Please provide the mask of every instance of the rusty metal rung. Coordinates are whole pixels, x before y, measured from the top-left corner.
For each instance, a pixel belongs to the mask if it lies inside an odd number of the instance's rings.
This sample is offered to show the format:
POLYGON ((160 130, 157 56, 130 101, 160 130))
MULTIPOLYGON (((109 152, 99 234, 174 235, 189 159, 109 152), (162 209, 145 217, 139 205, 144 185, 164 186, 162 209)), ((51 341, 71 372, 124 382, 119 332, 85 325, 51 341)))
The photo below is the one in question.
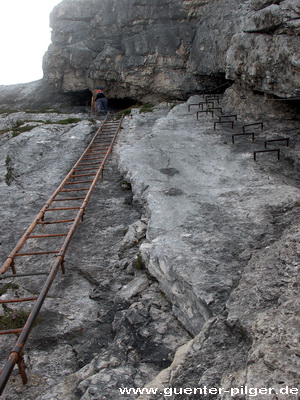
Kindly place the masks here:
POLYGON ((70 182, 66 182, 65 185, 81 184, 86 183, 91 183, 94 181, 92 180, 89 180, 85 181, 80 181, 70 182))
POLYGON ((99 157, 83 157, 83 159, 88 161, 89 160, 103 160, 99 157))
POLYGON ((256 161, 256 157, 257 153, 263 153, 272 152, 276 152, 277 154, 277 158, 279 161, 280 157, 280 149, 271 149, 267 150, 257 150, 253 152, 254 157, 254 161, 256 161))
POLYGON ((61 189, 60 192, 68 192, 83 191, 87 191, 91 188, 78 188, 76 189, 61 189))
POLYGON ((93 143, 93 145, 87 150, 85 154, 89 153, 89 151, 90 153, 92 149, 97 150, 97 148, 103 149, 101 148, 109 147, 109 143, 105 143, 102 141, 100 142, 93 143))
MULTIPOLYGON (((0 300, 0 304, 11 303, 15 303, 29 301, 35 301, 39 298, 37 297, 32 297, 30 298, 20 298, 16 299, 0 300)), ((37 274, 17 274, 15 275, 11 275, 10 277, 28 276, 35 275, 37 274)), ((48 275, 48 273, 43 273, 43 275, 48 275)))
POLYGON ((74 178, 89 176, 94 176, 97 174, 93 173, 88 173, 90 174, 74 174, 73 173, 72 178, 74 178))
POLYGON ((262 131, 264 128, 263 122, 255 122, 257 123, 252 123, 244 125, 243 125, 242 129, 245 134, 245 128, 248 127, 258 126, 259 125, 262 131))
POLYGON ((107 146, 102 146, 98 145, 100 146, 94 146, 90 149, 91 150, 85 153, 87 154, 94 153, 92 154, 97 153, 102 154, 106 152, 107 148, 107 146))
POLYGON ((84 171, 93 170, 98 170, 98 167, 89 167, 91 168, 86 168, 76 169, 76 172, 84 171))
POLYGON ((43 251, 41 252, 32 252, 20 253, 16 253, 15 256, 17 257, 21 256, 38 255, 56 254, 60 253, 58 252, 60 251, 43 251))
POLYGON ((219 121, 220 121, 224 118, 234 118, 235 121, 237 121, 237 114, 233 114, 229 115, 223 115, 219 116, 219 121))
POLYGON ((280 141, 285 141, 286 143, 287 148, 289 146, 289 142, 290 138, 278 138, 276 139, 271 139, 265 140, 264 147, 265 145, 265 149, 267 147, 267 143, 277 142, 280 141))
POLYGON ((57 202, 60 201, 64 202, 65 201, 74 201, 83 200, 86 198, 84 197, 71 197, 67 198, 62 198, 54 199, 53 202, 57 202))
POLYGON ((48 234, 32 235, 28 236, 28 238, 40 238, 57 237, 62 237, 67 236, 67 233, 63 233, 59 234, 48 234))
POLYGON ((82 166, 80 165, 95 166, 95 165, 99 166, 99 161, 97 162, 91 162, 85 163, 81 162, 77 165, 82 166))
POLYGON ((10 334, 21 333, 23 330, 23 328, 17 328, 19 329, 4 330, 0 331, 0 335, 10 334))
MULTIPOLYGON (((2 280, 10 278, 14 278, 30 276, 47 275, 48 275, 48 272, 39 272, 35 273, 19 274, 4 274, 6 275, 0 274, 0 280, 2 280)), ((1 300, 0 302, 1 304, 1 300)))
POLYGON ((74 222, 74 219, 69 219, 65 220, 61 220, 47 221, 38 221, 37 224, 46 225, 51 224, 68 223, 74 222))
POLYGON ((81 208, 82 207, 61 207, 59 208, 51 208, 51 209, 49 208, 44 211, 48 211, 46 212, 50 211, 51 212, 67 210, 77 210, 81 208))
POLYGON ((232 142, 234 145, 234 138, 237 136, 247 136, 251 135, 252 137, 252 141, 254 141, 255 137, 255 132, 249 132, 247 133, 243 133, 233 134, 232 137, 232 142))

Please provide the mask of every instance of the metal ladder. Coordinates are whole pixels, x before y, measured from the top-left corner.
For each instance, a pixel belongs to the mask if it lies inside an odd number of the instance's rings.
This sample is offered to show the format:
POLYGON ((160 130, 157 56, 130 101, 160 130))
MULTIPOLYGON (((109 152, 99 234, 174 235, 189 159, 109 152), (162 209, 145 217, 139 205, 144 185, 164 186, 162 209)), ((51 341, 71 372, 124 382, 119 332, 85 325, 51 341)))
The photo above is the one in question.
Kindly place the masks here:
POLYGON ((41 290, 37 296, 0 300, 0 304, 5 305, 8 309, 8 304, 28 302, 32 303, 32 309, 27 318, 24 326, 0 331, 0 335, 11 334, 17 334, 18 338, 14 346, 11 350, 0 375, 0 396, 3 391, 15 366, 18 366, 23 383, 27 384, 27 377, 23 357, 24 346, 27 340, 59 269, 64 275, 65 271, 64 261, 68 246, 78 225, 83 219, 86 207, 99 178, 103 176, 104 166, 111 152, 117 136, 121 128, 123 117, 111 116, 107 115, 89 145, 76 163, 35 218, 6 260, 0 270, 0 280, 6 280, 11 281, 19 278, 30 277, 43 277, 41 284, 41 290), (40 270, 42 264, 50 266, 50 271, 40 270))

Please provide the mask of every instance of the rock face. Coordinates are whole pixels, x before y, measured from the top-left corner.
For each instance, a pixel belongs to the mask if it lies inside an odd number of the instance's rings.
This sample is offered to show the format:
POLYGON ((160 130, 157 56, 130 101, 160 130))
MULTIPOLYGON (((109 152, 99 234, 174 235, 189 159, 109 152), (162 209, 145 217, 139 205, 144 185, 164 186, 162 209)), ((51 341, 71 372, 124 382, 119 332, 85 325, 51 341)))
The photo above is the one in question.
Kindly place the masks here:
POLYGON ((51 13, 52 42, 44 59, 44 72, 46 81, 54 85, 60 90, 67 92, 81 91, 101 83, 106 87, 111 97, 127 97, 143 100, 162 98, 186 97, 190 93, 224 84, 226 78, 241 83, 245 87, 283 97, 295 97, 299 95, 299 33, 300 25, 298 0, 287 0, 279 2, 226 0, 204 1, 159 0, 149 2, 145 0, 103 0, 73 1, 63 0, 51 13))
MULTIPOLYGON (((120 162, 132 184, 136 194, 146 199, 149 215, 147 239, 140 247, 149 270, 158 280, 172 302, 174 313, 196 337, 179 350, 171 366, 159 374, 147 387, 157 389, 158 396, 144 393, 138 400, 152 399, 177 398, 180 393, 183 399, 247 399, 256 393, 269 400, 279 398, 293 399, 295 392, 285 392, 286 388, 298 390, 299 382, 299 305, 296 294, 299 283, 299 253, 298 238, 299 210, 299 183, 292 178, 299 175, 299 139, 297 134, 291 136, 295 147, 283 150, 280 162, 266 156, 254 163, 252 150, 258 149, 264 139, 273 137, 274 126, 294 127, 290 119, 284 120, 284 112, 266 121, 265 132, 258 132, 254 145, 246 138, 232 145, 231 136, 236 130, 221 128, 214 130, 211 118, 201 113, 198 121, 185 103, 159 118, 137 115, 129 121, 119 149, 120 162), (262 388, 267 388, 268 392, 257 392, 262 388)), ((225 96, 220 104, 227 112, 233 112, 225 96)), ((271 104, 259 105, 263 117, 264 107, 272 108, 271 104)), ((250 122, 247 115, 239 115, 239 120, 250 122)), ((188 103, 197 103, 202 98, 192 97, 188 103)), ((157 117, 163 111, 157 110, 157 117)))
POLYGON ((148 93, 157 96, 173 96, 185 92, 187 83, 190 91, 194 82, 188 83, 188 76, 185 71, 185 65, 187 61, 190 44, 194 35, 197 19, 193 14, 189 15, 191 8, 190 2, 172 1, 127 1, 111 1, 103 0, 83 2, 77 0, 63 2, 52 11, 51 18, 51 25, 53 29, 52 43, 44 59, 44 65, 45 77, 47 81, 53 83, 65 91, 76 91, 91 88, 96 84, 104 83, 111 97, 125 97, 140 98, 148 93))
POLYGON ((226 55, 226 74, 229 79, 240 81, 249 88, 281 97, 295 97, 299 96, 300 92, 299 86, 300 82, 300 62, 299 51, 300 41, 299 37, 300 31, 300 7, 298 1, 290 0, 276 2, 254 1, 250 3, 251 7, 242 25, 243 31, 235 34, 232 39, 226 55))
MULTIPOLYGON (((223 94, 220 105, 226 114, 239 114, 235 131, 222 126, 215 130, 210 115, 202 113, 198 120, 188 106, 203 99, 195 95, 171 109, 168 103, 161 104, 145 115, 136 109, 125 122, 116 148, 117 154, 107 169, 111 175, 96 192, 87 221, 75 238, 69 256, 72 272, 56 284, 42 315, 41 327, 47 329, 47 336, 39 329, 32 334, 26 359, 30 383, 24 387, 14 375, 3 399, 71 400, 174 399, 180 394, 184 400, 201 398, 200 388, 215 389, 203 398, 225 400, 251 398, 255 389, 268 388, 261 399, 295 399, 295 392, 282 392, 299 386, 299 206, 299 103, 292 98, 299 96, 299 5, 297 0, 270 1, 130 0, 64 0, 51 12, 52 42, 44 59, 44 80, 30 84, 1 88, 1 105, 39 108, 50 104, 69 105, 76 93, 83 100, 95 84, 104 84, 110 98, 128 98, 145 101, 174 97, 187 98, 188 94, 213 87, 224 90, 227 79, 236 82, 223 94), (272 139, 288 135, 291 142, 289 148, 281 144, 279 162, 270 154, 261 155, 255 163, 252 150, 261 149, 266 138, 272 139), (255 131, 255 142, 243 137, 232 145, 232 134, 239 132, 243 122, 264 121, 264 131, 255 131), (159 394, 122 393, 119 388, 157 388, 159 394), (122 186, 134 190, 120 191, 122 176, 122 186)), ((32 220, 33 212, 50 194, 77 159, 95 128, 95 121, 82 114, 79 121, 63 127, 58 121, 71 116, 17 113, 0 117, 0 198, 5 207, 1 212, 1 220, 10 230, 2 230, 0 254, 5 257, 17 239, 17 233, 32 220)), ((10 287, 1 297, 6 298, 15 289, 20 296, 35 293, 35 281, 28 280, 19 288, 10 287)), ((1 351, 8 344, 1 340, 1 351)))
POLYGON ((0 88, 0 105, 27 108, 63 107, 67 105, 85 105, 91 98, 91 90, 97 85, 104 85, 109 99, 128 99, 132 101, 152 102, 177 98, 186 100, 190 94, 217 88, 223 90, 233 82, 246 89, 290 99, 298 97, 300 80, 299 40, 299 5, 297 0, 272 1, 258 0, 245 1, 239 0, 154 0, 64 0, 51 12, 52 42, 43 59, 44 79, 25 88, 18 86, 0 88), (28 95, 27 100, 15 95, 20 90, 28 95))
POLYGON ((24 84, 6 85, 0 86, 0 104, 1 110, 10 111, 8 112, 17 111, 36 110, 41 112, 47 110, 55 110, 59 112, 68 112, 69 114, 73 112, 80 113, 90 111, 90 106, 86 107, 86 100, 91 98, 91 94, 89 90, 81 93, 60 93, 54 85, 48 83, 42 79, 40 80, 24 84))
MULTIPOLYGON (((163 104, 144 114, 133 108, 132 117, 126 118, 116 146, 113 163, 105 170, 108 176, 96 191, 84 223, 74 237, 66 263, 67 276, 56 282, 41 315, 40 329, 33 330, 25 352, 29 384, 24 386, 18 376, 12 376, 2 400, 30 398, 41 400, 89 400, 154 399, 175 398, 182 391, 183 400, 202 398, 200 390, 211 389, 206 398, 215 399, 249 398, 244 389, 257 390, 267 388, 263 398, 277 400, 286 388, 296 390, 299 384, 299 304, 298 299, 299 277, 299 127, 294 116, 276 108, 278 103, 266 100, 258 105, 256 117, 265 116, 264 109, 270 109, 271 118, 264 118, 265 130, 256 132, 255 142, 241 138, 233 145, 231 140, 234 130, 223 127, 213 128, 213 119, 204 113, 196 119, 192 104, 200 102, 200 96, 193 96, 188 103, 179 104, 171 109, 168 104, 163 104), (271 154, 262 155, 255 163, 252 152, 267 138, 274 138, 274 125, 282 135, 289 128, 291 142, 289 147, 281 146, 281 157, 279 161, 271 154), (129 392, 147 387, 150 392, 129 392), (122 192, 119 184, 128 190, 122 192), (117 161, 122 174, 117 171, 117 161)), ((73 165, 93 130, 93 122, 81 115, 82 121, 66 126, 59 126, 60 114, 49 116, 37 114, 31 119, 23 112, 1 118, 1 129, 8 127, 1 140, 1 199, 8 207, 2 210, 1 219, 9 227, 9 234, 2 230, 1 255, 7 254, 22 227, 31 220, 33 211, 46 196, 45 189, 52 191, 61 180, 69 164, 73 165), (13 135, 15 127, 21 119, 24 125, 35 125, 31 131, 13 135)), ((239 116, 235 129, 239 130, 242 123, 251 122, 254 112, 246 104, 256 104, 257 95, 234 101, 234 93, 226 93, 219 102, 225 112, 237 111, 239 116)), ((30 279, 17 288, 10 287, 0 298, 8 298, 12 289, 20 296, 35 293, 35 282, 30 279)), ((0 340, 1 354, 5 354, 7 341, 0 340)), ((289 400, 296 398, 293 392, 282 398, 289 400)))

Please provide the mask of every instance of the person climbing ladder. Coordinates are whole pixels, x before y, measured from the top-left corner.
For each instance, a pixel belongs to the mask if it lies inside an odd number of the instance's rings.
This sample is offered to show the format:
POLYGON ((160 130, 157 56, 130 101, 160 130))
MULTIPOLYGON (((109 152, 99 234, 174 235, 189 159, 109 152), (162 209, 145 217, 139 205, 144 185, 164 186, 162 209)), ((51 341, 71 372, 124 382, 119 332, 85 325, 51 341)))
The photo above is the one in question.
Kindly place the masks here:
POLYGON ((104 91, 102 87, 96 87, 94 91, 93 92, 92 104, 92 108, 94 108, 96 112, 100 115, 101 111, 103 110, 105 115, 106 114, 108 113, 108 101, 106 97, 105 96, 104 91))

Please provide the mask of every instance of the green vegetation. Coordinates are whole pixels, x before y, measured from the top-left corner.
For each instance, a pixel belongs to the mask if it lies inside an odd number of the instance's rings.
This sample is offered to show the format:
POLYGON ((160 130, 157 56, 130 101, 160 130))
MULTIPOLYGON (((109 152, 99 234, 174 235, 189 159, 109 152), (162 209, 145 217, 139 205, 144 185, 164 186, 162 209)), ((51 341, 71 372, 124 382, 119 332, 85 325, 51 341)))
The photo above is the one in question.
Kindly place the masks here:
POLYGON ((20 287, 17 284, 9 283, 5 284, 0 288, 0 296, 1 296, 6 293, 9 289, 17 289, 20 287))
POLYGON ((3 134, 9 132, 10 130, 11 129, 8 128, 0 130, 0 134, 3 134))
POLYGON ((29 113, 34 114, 43 114, 50 113, 48 114, 53 113, 62 114, 62 112, 58 110, 52 109, 42 109, 38 110, 25 110, 26 113, 31 114, 29 113))
POLYGON ((132 109, 136 108, 140 108, 139 107, 138 105, 134 105, 126 109, 122 110, 117 113, 118 115, 122 115, 126 116, 131 114, 132 109))
POLYGON ((0 109, 0 114, 4 114, 7 115, 12 114, 18 112, 18 110, 6 109, 0 109))
POLYGON ((11 164, 11 158, 8 153, 5 160, 5 164, 7 169, 7 173, 5 175, 5 181, 7 185, 10 185, 13 179, 13 170, 11 164))
MULTIPOLYGON (((76 123, 81 121, 81 119, 79 118, 68 118, 56 121, 48 120, 47 121, 30 119, 28 120, 17 120, 14 127, 12 128, 7 128, 0 130, 0 134, 3 134, 12 131, 12 137, 15 137, 22 133, 31 131, 33 129, 41 124, 57 124, 64 125, 76 123)), ((38 113, 37 110, 36 113, 38 113)), ((1 114, 1 109, 0 112, 1 114)), ((55 111, 50 111, 53 112, 55 111)))
POLYGON ((125 180, 121 180, 123 181, 120 181, 120 185, 121 189, 125 191, 128 190, 132 190, 132 188, 131 183, 125 180))
POLYGON ((17 125, 12 130, 12 136, 15 137, 22 133, 30 131, 38 125, 30 125, 20 126, 22 125, 26 122, 24 121, 17 121, 17 125))
POLYGON ((119 112, 119 114, 121 114, 125 116, 132 114, 131 113, 132 108, 131 107, 126 109, 125 109, 119 112))
POLYGON ((29 312, 26 312, 22 310, 18 311, 9 309, 5 304, 3 304, 4 314, 3 316, 0 316, 0 330, 7 330, 14 329, 23 328, 29 315, 29 312))
POLYGON ((132 263, 133 268, 140 270, 145 268, 145 264, 141 255, 139 253, 136 258, 132 263))
POLYGON ((9 131, 11 130, 12 132, 12 136, 15 137, 22 133, 31 131, 33 129, 39 125, 37 124, 57 124, 64 125, 76 123, 82 120, 79 118, 67 118, 60 120, 56 121, 46 120, 48 121, 36 120, 18 120, 15 125, 12 129, 7 129, 0 131, 0 133, 4 133, 9 131), (38 123, 30 125, 27 123, 38 123))
POLYGON ((6 166, 8 166, 10 164, 11 160, 10 156, 8 155, 10 154, 7 154, 5 162, 6 166))
MULTIPOLYGON (((14 310, 8 307, 7 303, 3 303, 2 305, 4 312, 4 314, 0 316, 0 330, 6 330, 22 328, 24 326, 30 313, 23 310, 14 310)), ((8 283, 1 286, 0 291, 0 296, 6 293, 10 289, 16 290, 20 287, 16 284, 12 283, 8 283)))
POLYGON ((13 174, 11 172, 7 172, 5 175, 5 181, 7 185, 11 185, 10 184, 13 179, 13 174))
POLYGON ((145 104, 144 103, 140 109, 140 113, 142 113, 153 112, 153 108, 154 106, 152 104, 148 103, 145 104))

